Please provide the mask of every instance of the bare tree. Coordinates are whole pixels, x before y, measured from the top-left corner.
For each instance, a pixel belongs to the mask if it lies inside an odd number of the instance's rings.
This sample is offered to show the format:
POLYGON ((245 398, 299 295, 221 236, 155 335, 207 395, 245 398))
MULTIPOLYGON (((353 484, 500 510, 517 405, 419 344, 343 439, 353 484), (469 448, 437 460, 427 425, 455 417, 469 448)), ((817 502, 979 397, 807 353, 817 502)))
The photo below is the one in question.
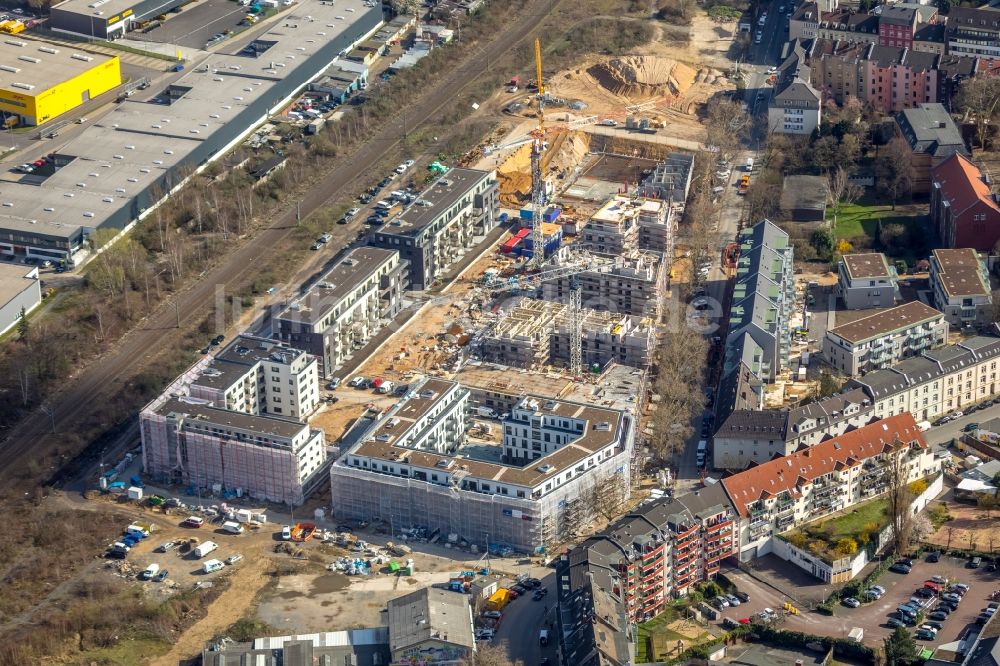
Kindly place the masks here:
POLYGON ((609 522, 620 515, 625 504, 627 485, 627 480, 623 474, 612 474, 594 482, 587 494, 587 499, 591 510, 609 522))
POLYGON ((717 146, 721 152, 730 154, 739 148, 748 135, 752 127, 753 119, 741 103, 721 97, 716 97, 709 101, 707 108, 706 131, 709 144, 717 146))
POLYGON ((481 642, 477 645, 476 652, 464 661, 467 666, 525 666, 521 660, 513 660, 508 656, 506 644, 498 644, 481 642))
POLYGON ((973 122, 976 128, 978 144, 984 149, 995 126, 1000 117, 1000 78, 986 76, 966 79, 961 85, 955 106, 962 111, 964 120, 973 122))
POLYGON ((913 179, 912 154, 906 141, 901 137, 896 137, 881 149, 875 163, 876 186, 880 193, 891 200, 893 211, 898 200, 911 191, 913 179))
POLYGON ((887 508, 889 523, 893 530, 893 548, 898 555, 906 551, 909 546, 912 529, 912 515, 910 507, 914 497, 909 488, 909 482, 906 463, 910 456, 908 446, 897 439, 884 454, 885 468, 883 475, 888 485, 887 496, 888 504, 887 508))

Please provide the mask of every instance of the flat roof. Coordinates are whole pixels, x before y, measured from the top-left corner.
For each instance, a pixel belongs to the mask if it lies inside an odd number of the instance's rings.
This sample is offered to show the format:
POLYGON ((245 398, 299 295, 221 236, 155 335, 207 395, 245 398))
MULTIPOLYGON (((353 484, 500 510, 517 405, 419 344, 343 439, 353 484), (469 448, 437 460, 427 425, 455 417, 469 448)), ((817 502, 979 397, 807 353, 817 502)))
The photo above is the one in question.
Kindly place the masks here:
POLYGON ((842 258, 850 278, 857 279, 891 278, 892 274, 885 257, 882 253, 845 254, 842 258))
POLYGON ((271 340, 246 334, 239 334, 229 344, 215 355, 210 364, 203 369, 199 377, 190 383, 194 385, 226 390, 244 377, 251 367, 262 361, 266 361, 288 365, 305 354, 305 352, 271 340))
POLYGON ((479 182, 491 173, 490 171, 457 167, 449 170, 421 192, 418 198, 412 202, 397 216, 386 223, 379 231, 384 234, 417 235, 427 226, 431 224, 446 210, 466 195, 479 182))
POLYGON ((933 255, 940 269, 936 272, 936 278, 948 297, 960 297, 987 296, 991 294, 988 283, 984 283, 979 256, 975 249, 969 248, 933 250, 933 255))
POLYGON ((617 224, 627 218, 637 218, 641 214, 657 215, 667 207, 667 202, 658 200, 639 198, 632 198, 618 195, 611 198, 596 212, 591 217, 591 221, 606 222, 617 224))
POLYGON ((897 330, 911 327, 932 320, 943 317, 941 312, 919 301, 912 301, 905 304, 879 312, 829 330, 829 334, 838 336, 849 342, 856 344, 874 338, 889 334, 897 330))
POLYGON ((397 251, 366 246, 354 249, 346 255, 311 288, 304 297, 295 301, 279 315, 278 319, 289 320, 311 324, 322 319, 360 284, 381 269, 383 264, 399 253, 397 251))
POLYGON ((59 10, 78 13, 84 15, 105 18, 111 17, 125 10, 140 4, 140 0, 66 0, 51 7, 52 10, 59 10))
POLYGON ((71 238, 83 228, 95 229, 126 212, 134 218, 137 198, 206 142, 219 142, 217 134, 233 123, 246 124, 246 131, 261 120, 243 114, 251 105, 275 105, 287 79, 292 78, 304 84, 331 63, 314 60, 335 39, 345 36, 361 37, 355 24, 382 10, 366 7, 361 0, 339 0, 335 5, 324 0, 302 0, 258 38, 275 44, 258 58, 216 52, 169 85, 184 94, 165 104, 166 84, 138 93, 67 141, 53 140, 45 150, 75 158, 42 182, 29 175, 17 181, 0 181, 0 201, 4 202, 1 230, 71 238))
POLYGON ((426 587, 388 601, 387 605, 389 630, 389 649, 396 653, 429 640, 435 640, 460 646, 473 650, 475 645, 470 600, 468 596, 462 593, 435 587, 426 587))
POLYGON ((14 264, 0 263, 0 307, 5 305, 17 296, 37 283, 37 267, 29 266, 21 266, 14 264))
POLYGON ((85 51, 81 48, 59 44, 50 44, 29 39, 22 39, 12 35, 4 35, 0 41, 0 62, 4 63, 5 68, 11 68, 18 71, 0 70, 0 89, 27 95, 38 95, 57 85, 118 58, 85 51))
POLYGON ((257 415, 214 407, 191 398, 183 399, 171 398, 154 410, 161 415, 182 414, 195 421, 248 431, 261 436, 274 436, 284 439, 291 439, 310 427, 305 423, 270 415, 257 415))
MULTIPOLYGON (((411 389, 418 394, 412 398, 403 398, 394 409, 390 410, 366 439, 350 450, 350 454, 392 462, 407 464, 452 474, 461 470, 476 478, 528 487, 532 487, 574 466, 581 460, 617 441, 625 416, 623 411, 562 400, 524 395, 517 408, 525 408, 524 401, 537 400, 539 404, 538 413, 558 414, 587 422, 582 435, 557 450, 522 467, 464 457, 463 446, 459 446, 455 455, 440 454, 432 451, 399 446, 393 443, 402 440, 415 422, 434 407, 448 391, 460 386, 456 381, 432 378, 411 389), (379 435, 390 435, 392 439, 388 442, 376 440, 379 435), (433 394, 425 398, 419 394, 430 390, 433 394), (605 430, 596 427, 603 423, 609 424, 605 430), (546 465, 551 466, 544 472, 540 469, 546 465), (397 420, 393 426, 388 425, 393 419, 397 420)), ((464 444, 465 432, 460 435, 464 444)))

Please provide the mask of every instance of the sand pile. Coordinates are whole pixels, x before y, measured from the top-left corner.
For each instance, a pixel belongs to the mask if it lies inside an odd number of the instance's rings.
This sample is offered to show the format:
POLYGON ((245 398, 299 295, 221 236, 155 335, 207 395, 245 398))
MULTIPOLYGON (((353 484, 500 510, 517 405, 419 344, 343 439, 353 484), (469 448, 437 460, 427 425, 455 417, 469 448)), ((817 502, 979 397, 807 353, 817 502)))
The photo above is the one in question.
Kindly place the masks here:
POLYGON ((685 92, 695 81, 699 73, 692 68, 673 59, 656 56, 629 56, 590 66, 587 71, 604 87, 615 94, 631 98, 659 96, 665 94, 679 94, 685 92))
MULTIPOLYGON (((500 198, 503 203, 510 206, 520 206, 530 201, 531 191, 530 159, 531 153, 531 145, 527 144, 515 150, 497 169, 500 198)), ((559 174, 565 175, 580 163, 589 151, 589 135, 581 132, 549 133, 548 140, 549 145, 543 159, 543 173, 547 179, 559 174)))

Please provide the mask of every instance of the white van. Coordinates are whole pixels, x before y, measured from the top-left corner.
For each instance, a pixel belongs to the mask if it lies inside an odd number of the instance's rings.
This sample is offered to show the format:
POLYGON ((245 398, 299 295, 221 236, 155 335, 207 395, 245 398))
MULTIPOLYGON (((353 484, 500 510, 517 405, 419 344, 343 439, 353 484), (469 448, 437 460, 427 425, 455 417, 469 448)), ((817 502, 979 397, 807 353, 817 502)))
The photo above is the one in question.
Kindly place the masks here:
POLYGON ((211 559, 204 562, 202 567, 205 574, 209 574, 223 569, 225 565, 220 561, 215 559, 211 559))
POLYGON ((754 158, 752 157, 748 157, 746 163, 746 172, 752 172, 754 167, 754 158))
POLYGON ((243 534, 244 530, 243 526, 239 522, 227 521, 223 523, 222 528, 225 532, 232 534, 238 535, 243 534))
POLYGON ((218 548, 217 544, 211 541, 206 541, 201 544, 194 549, 194 553, 197 558, 201 558, 212 552, 218 548))
POLYGON ((152 563, 140 574, 139 578, 143 580, 149 580, 153 578, 160 570, 160 565, 157 563, 152 563))

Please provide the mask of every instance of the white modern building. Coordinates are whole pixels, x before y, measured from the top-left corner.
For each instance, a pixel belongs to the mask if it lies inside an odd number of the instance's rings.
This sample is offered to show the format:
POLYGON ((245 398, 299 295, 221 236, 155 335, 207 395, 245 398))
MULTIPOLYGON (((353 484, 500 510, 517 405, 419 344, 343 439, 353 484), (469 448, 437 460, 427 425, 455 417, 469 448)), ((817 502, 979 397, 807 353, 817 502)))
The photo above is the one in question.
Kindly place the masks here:
POLYGON ((935 307, 943 313, 949 323, 954 326, 971 326, 993 320, 992 293, 986 268, 977 251, 971 248, 933 250, 930 260, 930 283, 935 307))
POLYGON ((411 396, 402 399, 369 427, 331 468, 332 511, 337 518, 390 521, 397 529, 415 525, 459 536, 481 546, 494 542, 529 553, 590 515, 591 507, 581 506, 581 498, 596 482, 615 476, 628 479, 634 436, 633 417, 622 411, 562 400, 484 393, 445 379, 432 378, 411 384, 411 396), (489 426, 502 429, 501 441, 491 445, 468 439, 475 402, 482 406, 487 399, 494 407, 484 408, 489 426))
POLYGON ((285 343, 304 350, 321 360, 320 373, 329 376, 398 314, 402 306, 402 295, 407 283, 407 265, 400 260, 398 251, 369 247, 353 249, 314 284, 304 296, 291 302, 273 321, 274 335, 285 343))
POLYGON ((898 276, 895 268, 890 266, 883 253, 862 253, 844 255, 838 267, 838 290, 846 308, 851 310, 860 309, 893 307, 899 297, 898 276))
POLYGON ((828 330, 823 342, 823 354, 826 361, 843 373, 853 377, 892 365, 903 359, 942 345, 946 342, 949 328, 942 313, 918 301, 912 301, 905 304, 864 317, 828 330))

